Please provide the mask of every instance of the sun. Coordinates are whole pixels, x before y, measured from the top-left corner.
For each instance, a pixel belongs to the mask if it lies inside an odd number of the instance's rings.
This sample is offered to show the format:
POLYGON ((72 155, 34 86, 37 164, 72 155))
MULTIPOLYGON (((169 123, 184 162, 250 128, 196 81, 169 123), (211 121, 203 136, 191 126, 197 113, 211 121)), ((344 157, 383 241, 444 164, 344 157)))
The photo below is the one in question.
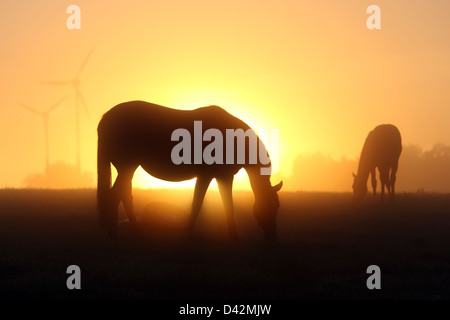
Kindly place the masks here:
POLYGON ((196 179, 192 179, 184 181, 176 182, 167 181, 158 179, 151 176, 144 170, 139 166, 134 175, 133 180, 133 187, 144 189, 152 188, 171 189, 194 189, 196 179))
MULTIPOLYGON (((176 182, 167 181, 158 179, 153 177, 146 172, 139 166, 134 175, 133 180, 133 187, 140 189, 194 189, 196 180, 196 178, 184 181, 176 182)), ((250 186, 248 178, 245 170, 241 169, 235 176, 234 181, 234 189, 245 190, 250 190, 250 186)), ((209 189, 218 190, 218 187, 215 178, 211 183, 209 189)), ((114 181, 118 173, 114 172, 113 175, 113 181, 114 181)))

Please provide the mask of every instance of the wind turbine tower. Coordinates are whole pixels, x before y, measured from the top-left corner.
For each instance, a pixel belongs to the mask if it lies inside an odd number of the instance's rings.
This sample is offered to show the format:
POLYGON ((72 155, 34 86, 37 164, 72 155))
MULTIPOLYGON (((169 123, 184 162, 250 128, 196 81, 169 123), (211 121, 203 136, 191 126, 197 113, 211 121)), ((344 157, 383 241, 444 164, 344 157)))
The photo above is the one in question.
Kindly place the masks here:
POLYGON ((22 103, 18 104, 27 110, 41 117, 42 117, 44 125, 45 150, 45 156, 46 157, 45 164, 45 168, 47 173, 48 171, 50 159, 49 161, 49 137, 48 122, 50 113, 56 109, 60 104, 61 102, 67 98, 67 96, 62 98, 55 103, 49 108, 45 111, 39 111, 26 105, 22 103))
POLYGON ((79 78, 85 66, 93 51, 93 47, 85 58, 77 72, 72 80, 68 81, 45 81, 41 82, 42 84, 58 86, 63 86, 67 85, 71 86, 74 90, 75 94, 75 108, 76 130, 76 165, 79 171, 81 171, 81 143, 80 114, 80 104, 82 105, 87 115, 89 116, 89 112, 84 98, 82 93, 80 89, 80 82, 79 78))

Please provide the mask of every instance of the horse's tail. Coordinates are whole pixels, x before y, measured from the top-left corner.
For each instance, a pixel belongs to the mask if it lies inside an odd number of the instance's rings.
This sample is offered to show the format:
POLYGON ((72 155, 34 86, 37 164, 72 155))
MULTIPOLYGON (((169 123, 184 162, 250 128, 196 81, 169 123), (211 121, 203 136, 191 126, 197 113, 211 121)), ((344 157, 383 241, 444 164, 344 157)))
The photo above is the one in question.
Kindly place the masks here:
POLYGON ((97 206, 99 217, 100 223, 105 226, 108 222, 108 211, 110 210, 109 206, 111 189, 111 170, 110 159, 109 159, 105 144, 99 135, 98 141, 97 162, 97 206))

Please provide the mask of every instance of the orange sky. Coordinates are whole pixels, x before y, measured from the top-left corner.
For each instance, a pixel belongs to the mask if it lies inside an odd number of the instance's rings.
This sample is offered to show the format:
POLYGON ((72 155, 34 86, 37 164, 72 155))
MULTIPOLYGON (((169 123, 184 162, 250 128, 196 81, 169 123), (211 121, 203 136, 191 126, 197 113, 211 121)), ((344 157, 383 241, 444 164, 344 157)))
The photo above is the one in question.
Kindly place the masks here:
MULTIPOLYGON (((395 123, 402 132, 404 144, 419 144, 427 149, 437 142, 450 143, 450 96, 448 92, 450 81, 450 18, 450 1, 405 1, 317 0, 303 1, 229 0, 107 1, 21 1, 0 1, 0 38, 2 42, 0 53, 0 136, 1 146, 0 187, 20 187, 26 174, 44 171, 45 159, 42 120, 20 107, 19 101, 42 111, 65 95, 70 95, 50 117, 50 162, 62 161, 75 164, 75 141, 74 96, 70 87, 51 87, 38 83, 47 80, 70 80, 91 48, 95 49, 80 78, 91 117, 82 112, 82 162, 84 170, 95 172, 96 160, 96 126, 102 114, 120 102, 140 99, 176 108, 193 108, 216 103, 255 127, 280 130, 280 178, 289 175, 296 154, 320 151, 337 159, 343 156, 354 158, 358 156, 367 133, 379 123, 395 123), (381 7, 382 30, 368 30, 366 26, 366 7, 375 3, 381 7), (66 25, 66 7, 75 3, 81 7, 81 30, 67 30, 66 25)), ((135 181, 136 186, 160 185, 155 182, 149 184, 144 175, 138 175, 135 181)))

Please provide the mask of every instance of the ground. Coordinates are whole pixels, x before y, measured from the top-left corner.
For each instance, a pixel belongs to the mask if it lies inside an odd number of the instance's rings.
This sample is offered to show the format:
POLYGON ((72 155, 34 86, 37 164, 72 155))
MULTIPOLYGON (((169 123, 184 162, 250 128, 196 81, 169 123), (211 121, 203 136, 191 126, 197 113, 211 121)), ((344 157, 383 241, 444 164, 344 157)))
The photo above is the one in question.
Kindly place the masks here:
MULTIPOLYGON (((253 198, 251 192, 238 191, 234 193, 237 223, 240 242, 228 241, 224 213, 217 192, 209 191, 193 238, 187 239, 183 229, 188 213, 192 191, 158 190, 134 190, 136 210, 139 214, 143 236, 139 238, 133 236, 126 221, 120 222, 120 239, 111 241, 98 223, 96 213, 95 190, 0 190, 0 298, 34 298, 205 299, 450 299, 450 194, 399 194, 395 204, 381 204, 370 196, 357 206, 351 204, 351 194, 345 193, 280 192, 281 207, 278 218, 278 242, 266 243, 251 211, 253 198), (66 286, 66 270, 69 265, 78 265, 81 269, 81 290, 68 290, 66 286), (370 290, 365 286, 368 275, 366 270, 369 265, 378 265, 381 270, 381 290, 370 290)), ((121 220, 126 219, 122 211, 121 220)))

